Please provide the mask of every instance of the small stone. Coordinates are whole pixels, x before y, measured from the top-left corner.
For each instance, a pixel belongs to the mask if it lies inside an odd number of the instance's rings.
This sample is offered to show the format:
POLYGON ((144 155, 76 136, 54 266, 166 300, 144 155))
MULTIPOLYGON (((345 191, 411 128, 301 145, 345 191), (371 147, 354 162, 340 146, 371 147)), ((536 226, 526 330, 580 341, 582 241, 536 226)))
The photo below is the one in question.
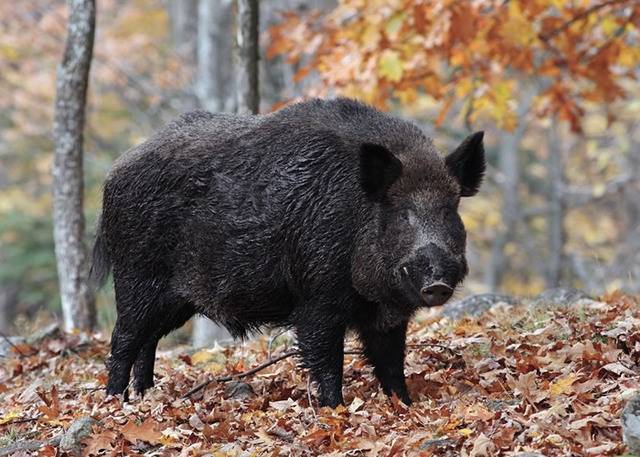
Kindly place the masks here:
POLYGON ((452 320, 457 320, 467 316, 474 317, 478 317, 497 305, 500 304, 512 305, 516 304, 516 300, 511 296, 499 294, 488 293, 470 296, 458 301, 453 302, 445 305, 441 315, 452 320))
POLYGON ((504 402, 500 400, 488 399, 490 400, 485 401, 485 404, 490 410, 495 411, 502 411, 504 407, 504 402))
POLYGON ((74 455, 81 455, 82 449, 82 441, 92 433, 92 426, 98 424, 98 421, 90 417, 85 416, 78 419, 73 422, 61 438, 59 446, 61 451, 68 452, 74 455))
POLYGON ((420 450, 426 450, 434 448, 439 448, 453 446, 455 445, 455 442, 448 438, 444 437, 439 437, 441 438, 436 438, 428 439, 423 442, 419 445, 420 450))
POLYGON ((546 457, 543 454, 535 452, 524 452, 516 454, 515 453, 514 457, 546 457))
POLYGON ((630 453, 634 455, 640 455, 640 393, 636 393, 627 403, 623 411, 621 418, 623 434, 623 439, 628 448, 630 453))
POLYGON ((225 389, 225 394, 226 398, 241 400, 245 400, 250 398, 255 395, 253 388, 249 384, 239 381, 231 381, 226 384, 225 389))

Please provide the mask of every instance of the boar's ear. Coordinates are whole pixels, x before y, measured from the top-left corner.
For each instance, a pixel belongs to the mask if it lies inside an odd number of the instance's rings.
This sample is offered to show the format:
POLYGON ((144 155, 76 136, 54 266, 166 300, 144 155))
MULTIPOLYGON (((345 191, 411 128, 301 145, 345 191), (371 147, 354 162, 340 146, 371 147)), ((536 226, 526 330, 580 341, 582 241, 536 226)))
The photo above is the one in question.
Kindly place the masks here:
POLYGON ((360 149, 360 170, 362 186, 368 196, 374 199, 380 199, 389 188, 400 175, 402 171, 402 162, 397 158, 385 147, 377 144, 367 143, 363 143, 360 149))
POLYGON ((469 136, 458 146, 456 150, 447 156, 445 160, 446 165, 451 175, 455 177, 461 188, 461 196, 466 197, 475 195, 478 191, 482 181, 486 169, 483 141, 484 132, 480 131, 469 136))

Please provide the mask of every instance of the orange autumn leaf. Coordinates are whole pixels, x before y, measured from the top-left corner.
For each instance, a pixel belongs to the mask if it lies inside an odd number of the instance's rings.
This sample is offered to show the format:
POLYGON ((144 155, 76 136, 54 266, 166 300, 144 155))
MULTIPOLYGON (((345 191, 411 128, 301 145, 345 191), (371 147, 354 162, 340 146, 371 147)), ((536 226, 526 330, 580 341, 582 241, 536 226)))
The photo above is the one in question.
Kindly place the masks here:
POLYGON ((162 434, 159 429, 160 425, 148 416, 139 426, 132 420, 130 420, 122 427, 121 432, 125 439, 134 444, 137 440, 146 442, 152 444, 157 444, 161 442, 162 434))
POLYGON ((60 414, 60 401, 57 389, 58 388, 54 385, 51 390, 50 395, 47 395, 43 390, 39 389, 37 390, 37 394, 40 398, 45 404, 44 406, 39 406, 38 409, 41 412, 49 419, 53 419, 57 418, 60 414))
POLYGON ((114 448, 113 444, 119 435, 113 430, 104 430, 99 433, 90 435, 90 436, 82 442, 85 446, 83 450, 83 455, 87 456, 96 455, 100 455, 104 451, 112 451, 114 448))
POLYGON ((435 124, 441 126, 454 101, 449 92, 454 88, 482 85, 462 97, 475 112, 466 118, 471 122, 487 117, 504 130, 513 130, 517 123, 512 106, 520 100, 522 81, 546 79, 533 111, 539 117, 555 114, 568 123, 574 132, 582 132, 583 103, 590 100, 609 102, 626 97, 623 80, 635 78, 634 70, 640 62, 640 55, 634 51, 634 40, 627 38, 637 32, 638 6, 634 0, 567 2, 552 0, 493 2, 462 2, 455 0, 395 0, 380 8, 379 2, 364 2, 360 0, 340 0, 334 11, 328 14, 288 12, 280 23, 269 29, 270 44, 268 56, 284 55, 289 62, 305 61, 304 71, 297 73, 296 81, 310 74, 319 75, 319 83, 309 90, 316 95, 332 91, 348 96, 358 97, 384 110, 395 100, 406 106, 420 103, 425 95, 441 104, 435 124), (496 88, 510 88, 509 92, 496 94, 496 88), (543 90, 548 84, 558 90, 543 90))

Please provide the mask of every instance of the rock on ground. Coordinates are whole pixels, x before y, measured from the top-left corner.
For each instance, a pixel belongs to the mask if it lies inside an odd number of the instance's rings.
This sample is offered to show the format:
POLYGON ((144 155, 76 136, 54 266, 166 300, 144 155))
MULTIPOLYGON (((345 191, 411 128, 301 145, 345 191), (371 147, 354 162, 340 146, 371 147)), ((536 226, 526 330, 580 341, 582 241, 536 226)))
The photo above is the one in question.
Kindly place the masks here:
POLYGON ((583 301, 592 302, 592 298, 587 294, 579 289, 561 287, 549 289, 526 301, 529 307, 533 309, 538 309, 562 307, 569 307, 578 304, 583 301))
POLYGON ((255 395, 254 391, 250 384, 245 383, 240 381, 231 381, 226 384, 225 389, 225 394, 226 398, 231 398, 239 400, 245 400, 250 398, 255 395))
POLYGON ((86 416, 78 419, 73 422, 61 438, 59 446, 61 451, 68 452, 80 455, 82 450, 82 441, 92 433, 92 426, 98 423, 95 419, 86 416))
POLYGON ((31 440, 27 441, 18 441, 7 446, 0 448, 0 457, 12 456, 18 454, 22 452, 35 452, 43 446, 46 442, 38 440, 31 440))
POLYGON ((490 293, 471 296, 445 305, 441 315, 453 320, 457 320, 466 316, 477 317, 481 315, 493 307, 501 303, 503 304, 512 305, 516 304, 516 300, 512 297, 507 295, 490 293))
POLYGON ((636 393, 627 403, 623 411, 621 418, 623 433, 623 437, 624 441, 628 447, 631 454, 640 455, 640 393, 636 393))

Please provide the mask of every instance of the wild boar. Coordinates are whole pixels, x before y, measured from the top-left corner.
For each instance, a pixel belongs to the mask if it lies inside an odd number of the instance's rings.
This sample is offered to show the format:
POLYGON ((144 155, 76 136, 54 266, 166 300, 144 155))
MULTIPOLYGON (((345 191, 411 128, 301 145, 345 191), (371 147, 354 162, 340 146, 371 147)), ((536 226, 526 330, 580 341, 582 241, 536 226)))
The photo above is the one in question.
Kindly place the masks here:
POLYGON ((153 385, 154 358, 159 339, 198 313, 224 326, 237 338, 266 326, 285 326, 295 330, 304 365, 317 385, 320 404, 334 407, 342 402, 343 343, 346 331, 355 331, 386 395, 394 393, 406 404, 411 402, 403 374, 407 323, 419 308, 445 304, 467 273, 465 254, 466 232, 458 212, 460 198, 477 194, 485 169, 482 131, 471 135, 445 159, 416 125, 353 100, 340 98, 333 100, 308 100, 266 115, 242 116, 198 111, 184 115, 118 158, 105 182, 101 217, 94 248, 92 277, 100 284, 112 270, 118 315, 112 337, 107 394, 125 393, 133 367, 134 389, 140 394, 153 385))

